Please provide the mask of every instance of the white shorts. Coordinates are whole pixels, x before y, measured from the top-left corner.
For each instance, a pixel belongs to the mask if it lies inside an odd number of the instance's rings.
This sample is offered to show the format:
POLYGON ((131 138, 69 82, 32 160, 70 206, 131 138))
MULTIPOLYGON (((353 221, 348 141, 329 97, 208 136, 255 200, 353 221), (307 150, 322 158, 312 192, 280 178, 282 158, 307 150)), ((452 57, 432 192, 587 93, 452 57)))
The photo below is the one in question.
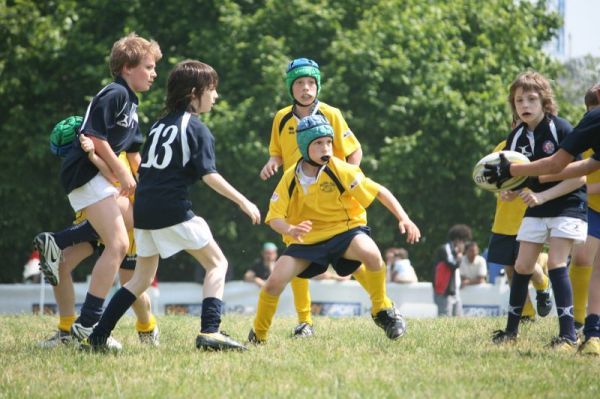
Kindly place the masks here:
POLYGON ((94 204, 110 196, 117 196, 119 192, 116 187, 109 182, 100 172, 97 175, 84 185, 73 190, 68 194, 68 198, 71 205, 75 212, 78 212, 89 206, 94 204))
POLYGON ((570 239, 576 244, 584 243, 587 236, 587 223, 581 219, 569 217, 549 217, 545 218, 525 217, 522 222, 517 237, 517 241, 524 241, 543 244, 551 237, 556 237, 570 239))
POLYGON ((171 256, 183 250, 192 249, 200 249, 206 246, 213 238, 212 234, 208 225, 203 218, 196 216, 185 222, 168 227, 154 230, 140 229, 134 229, 134 234, 137 250, 137 255, 143 257, 153 256, 159 254, 163 259, 171 256))

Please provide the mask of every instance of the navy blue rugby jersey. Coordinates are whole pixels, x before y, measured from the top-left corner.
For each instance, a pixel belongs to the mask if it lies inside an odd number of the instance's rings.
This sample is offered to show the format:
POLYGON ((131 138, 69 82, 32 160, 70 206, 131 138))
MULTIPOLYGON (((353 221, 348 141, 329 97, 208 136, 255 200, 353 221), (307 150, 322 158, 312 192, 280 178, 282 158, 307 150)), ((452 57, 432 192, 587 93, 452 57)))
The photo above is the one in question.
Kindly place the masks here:
POLYGON ((169 114, 155 123, 152 127, 142 153, 142 160, 139 170, 139 182, 137 186, 134 207, 134 227, 141 229, 160 229, 181 223, 194 217, 189 189, 193 183, 207 174, 217 173, 215 157, 214 138, 209 129, 194 115, 183 111, 169 114))
POLYGON ((592 156, 595 160, 600 160, 600 107, 587 112, 578 124, 568 136, 559 146, 572 155, 575 156, 586 151, 586 150, 590 148, 595 152, 592 156))
MULTIPOLYGON (((79 132, 99 138, 108 142, 115 154, 125 151, 131 152, 136 144, 138 149, 143 138, 139 129, 137 112, 138 98, 121 77, 117 77, 115 81, 104 87, 93 99, 89 105, 79 132)), ((81 148, 79 140, 74 140, 73 147, 68 153, 61 166, 60 179, 64 188, 67 193, 87 183, 97 174, 98 170, 89 159, 87 155, 81 148)))
MULTIPOLYGON (((553 155, 558 150, 560 143, 572 132, 572 126, 565 120, 559 117, 548 114, 538 125, 533 132, 528 131, 525 122, 516 127, 508 136, 505 149, 520 152, 533 161, 553 155)), ((572 217, 587 220, 587 198, 585 184, 582 187, 538 206, 526 210, 525 217, 555 217, 559 216, 572 217)), ((534 192, 541 192, 558 184, 560 182, 540 183, 536 180, 527 186, 534 192)))

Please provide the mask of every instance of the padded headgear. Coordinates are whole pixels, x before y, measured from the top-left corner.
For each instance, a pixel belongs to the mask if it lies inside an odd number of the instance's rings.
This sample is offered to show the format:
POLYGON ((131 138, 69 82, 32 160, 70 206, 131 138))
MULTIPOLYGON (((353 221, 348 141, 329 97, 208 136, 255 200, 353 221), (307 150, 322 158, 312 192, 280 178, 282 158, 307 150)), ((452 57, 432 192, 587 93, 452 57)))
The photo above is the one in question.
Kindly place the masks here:
POLYGON ((297 128, 296 137, 298 147, 302 155, 303 159, 309 162, 314 162, 309 157, 308 149, 311 143, 315 140, 322 137, 334 137, 333 129, 326 118, 321 115, 310 115, 300 120, 297 128))
POLYGON ((64 157, 72 147, 72 143, 75 139, 83 121, 82 116, 71 116, 57 123, 53 129, 50 136, 50 147, 52 152, 57 155, 64 157))
POLYGON ((286 72, 286 84, 288 91, 288 95, 293 102, 296 102, 293 95, 292 88, 293 82, 300 77, 312 77, 316 80, 317 90, 317 98, 321 88, 319 65, 314 61, 306 58, 299 58, 289 62, 286 72))

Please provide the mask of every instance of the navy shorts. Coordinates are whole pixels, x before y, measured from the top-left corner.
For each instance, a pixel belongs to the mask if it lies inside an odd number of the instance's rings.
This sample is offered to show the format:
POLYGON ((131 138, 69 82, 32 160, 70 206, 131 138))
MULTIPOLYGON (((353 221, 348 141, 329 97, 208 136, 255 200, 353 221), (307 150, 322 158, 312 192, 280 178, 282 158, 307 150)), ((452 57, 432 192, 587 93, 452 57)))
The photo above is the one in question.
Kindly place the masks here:
POLYGON ((587 235, 590 236, 600 239, 600 213, 588 207, 588 231, 587 235))
MULTIPOLYGON (((135 270, 137 259, 137 255, 133 255, 127 254, 126 255, 122 262, 121 261, 120 269, 129 270, 135 270)), ((100 256, 104 250, 105 246, 97 241, 95 242, 90 242, 90 244, 94 243, 96 244, 95 249, 97 256, 100 256)))
POLYGON ((517 258, 519 248, 519 244, 516 239, 516 235, 507 235, 492 233, 488 247, 487 262, 499 264, 505 266, 514 266, 517 258))
POLYGON ((332 265, 337 274, 341 276, 347 276, 353 273, 361 265, 360 261, 346 259, 342 257, 354 237, 359 234, 366 234, 370 237, 370 228, 367 226, 360 226, 339 234, 325 241, 314 244, 307 245, 301 244, 292 244, 286 248, 282 255, 286 255, 296 258, 308 260, 312 263, 297 277, 308 279, 323 273, 332 265))

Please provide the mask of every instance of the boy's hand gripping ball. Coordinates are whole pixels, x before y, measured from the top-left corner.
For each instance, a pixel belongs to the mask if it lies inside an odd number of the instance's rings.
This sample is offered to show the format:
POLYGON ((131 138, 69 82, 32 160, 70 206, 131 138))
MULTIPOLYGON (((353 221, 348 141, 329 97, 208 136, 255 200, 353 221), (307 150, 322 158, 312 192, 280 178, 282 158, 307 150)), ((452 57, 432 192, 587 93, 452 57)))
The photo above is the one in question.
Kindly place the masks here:
POLYGON ((489 154, 478 161, 473 170, 472 176, 476 185, 485 190, 495 192, 510 190, 522 184, 528 178, 525 176, 520 176, 514 177, 510 175, 510 164, 515 163, 530 163, 529 159, 524 155, 515 151, 502 151, 489 154))

